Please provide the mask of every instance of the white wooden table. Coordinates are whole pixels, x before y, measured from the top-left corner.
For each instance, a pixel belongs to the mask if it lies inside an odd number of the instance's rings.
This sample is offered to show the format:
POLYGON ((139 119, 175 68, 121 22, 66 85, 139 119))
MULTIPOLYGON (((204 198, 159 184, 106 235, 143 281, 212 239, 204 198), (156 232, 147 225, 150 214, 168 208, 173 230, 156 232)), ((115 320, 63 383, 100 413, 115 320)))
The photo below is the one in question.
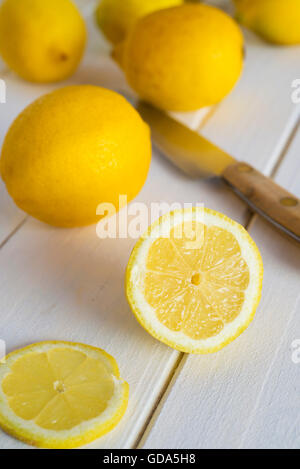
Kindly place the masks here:
MULTIPOLYGON (((54 229, 28 217, 17 209, 0 182, 0 338, 6 342, 8 352, 30 343, 51 339, 83 342, 103 348, 117 358, 122 376, 130 383, 130 403, 125 417, 115 430, 89 447, 98 448, 300 448, 300 366, 296 340, 300 338, 300 247, 279 233, 259 218, 251 216, 243 204, 222 184, 216 180, 191 181, 173 167, 154 151, 152 166, 148 180, 138 199, 148 204, 153 201, 204 203, 208 207, 221 211, 245 225, 260 248, 265 266, 263 297, 254 321, 247 331, 231 345, 216 354, 207 356, 188 356, 171 349, 152 338, 138 325, 127 304, 123 288, 125 267, 135 241, 130 239, 100 240, 96 235, 96 226, 72 230, 54 229)), ((298 123, 300 108, 291 99, 293 81, 300 77, 300 47, 282 48, 268 45, 246 30, 247 55, 243 77, 231 95, 212 111, 177 116, 235 156, 252 164, 300 197, 300 130, 298 123)), ((118 89, 126 87, 122 74, 109 58, 101 36, 92 26, 88 52, 78 72, 68 83, 91 83, 118 89)), ((24 107, 38 96, 59 86, 33 86, 20 80, 3 67, 0 76, 7 83, 7 104, 0 104, 0 133, 1 143, 11 122, 24 107)), ((0 432, 0 448, 29 448, 0 432)))

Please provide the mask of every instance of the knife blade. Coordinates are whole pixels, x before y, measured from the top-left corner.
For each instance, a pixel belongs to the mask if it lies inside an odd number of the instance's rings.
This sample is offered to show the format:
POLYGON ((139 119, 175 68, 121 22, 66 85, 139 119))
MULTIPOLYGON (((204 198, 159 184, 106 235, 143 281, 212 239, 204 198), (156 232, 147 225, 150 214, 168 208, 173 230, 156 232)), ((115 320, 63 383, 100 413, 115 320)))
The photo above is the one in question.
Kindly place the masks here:
POLYGON ((136 107, 141 116, 150 127, 153 141, 156 147, 172 162, 191 177, 195 178, 214 175, 220 176, 225 169, 230 165, 236 163, 235 159, 209 141, 168 115, 164 112, 146 103, 139 101, 136 107))
POLYGON ((240 162, 199 134, 180 123, 164 112, 146 103, 140 101, 136 104, 136 108, 145 122, 147 122, 151 129, 153 143, 161 152, 179 168, 191 177, 196 178, 213 175, 221 177, 232 189, 249 207, 252 211, 256 212, 282 231, 300 243, 300 200, 248 164, 240 162))

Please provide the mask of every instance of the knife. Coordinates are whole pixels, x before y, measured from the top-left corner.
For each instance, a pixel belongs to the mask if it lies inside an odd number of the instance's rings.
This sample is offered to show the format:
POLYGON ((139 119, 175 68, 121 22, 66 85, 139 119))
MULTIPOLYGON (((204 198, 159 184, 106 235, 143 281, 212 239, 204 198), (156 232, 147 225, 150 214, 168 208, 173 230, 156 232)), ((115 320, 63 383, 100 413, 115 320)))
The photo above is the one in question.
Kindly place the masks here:
POLYGON ((265 176, 247 163, 240 162, 197 133, 178 122, 162 111, 144 102, 139 102, 136 107, 141 116, 150 127, 152 132, 152 139, 155 146, 179 168, 192 177, 215 176, 221 177, 226 183, 249 207, 252 211, 256 212, 300 243, 300 200, 296 197, 275 183, 272 179, 265 176))

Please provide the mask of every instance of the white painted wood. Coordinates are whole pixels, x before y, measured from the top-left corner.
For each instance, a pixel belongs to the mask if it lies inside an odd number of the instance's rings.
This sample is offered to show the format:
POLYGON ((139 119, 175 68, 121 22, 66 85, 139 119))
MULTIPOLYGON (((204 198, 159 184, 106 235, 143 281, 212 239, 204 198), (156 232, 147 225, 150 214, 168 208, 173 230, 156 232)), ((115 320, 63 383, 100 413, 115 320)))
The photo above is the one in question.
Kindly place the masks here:
MULTIPOLYGON (((110 448, 131 447, 135 444, 176 361, 178 354, 148 336, 133 318, 124 296, 124 272, 134 240, 98 240, 94 227, 77 230, 58 230, 29 219, 8 241, 0 251, 0 338, 6 340, 8 350, 36 341, 51 339, 77 340, 102 347, 115 356, 119 363, 122 375, 130 384, 130 406, 121 424, 110 434, 91 446, 110 448)), ((280 57, 263 44, 259 45, 250 37, 248 61, 243 78, 231 96, 219 106, 203 130, 206 135, 236 156, 243 157, 257 166, 266 169, 269 161, 273 164, 296 118, 297 110, 289 98, 290 80, 299 70, 298 49, 286 50, 286 55, 280 57), (277 78, 273 87, 262 76, 277 78)), ((146 185, 137 200, 149 204, 154 201, 202 203, 223 212, 243 223, 247 220, 245 207, 219 181, 191 181, 154 152, 152 168, 146 185)), ((0 135, 2 139, 12 120, 23 107, 41 94, 69 83, 90 83, 128 91, 123 74, 107 55, 108 47, 92 24, 90 24, 90 40, 88 52, 77 73, 67 83, 50 86, 33 86, 23 82, 11 73, 8 78, 9 102, 4 111, 0 108, 0 135)), ((4 188, 0 186, 0 242, 7 237, 23 218, 23 214, 9 204, 4 188)), ((160 444, 168 445, 168 437, 181 420, 173 420, 165 413, 166 419, 165 433, 160 433, 160 444)), ((25 446, 0 432, 0 448, 20 448, 25 446)), ((178 117, 192 127, 197 127, 202 119, 202 112, 178 117)), ((182 418, 182 433, 188 432, 189 426, 199 433, 199 421, 196 426, 182 418)), ((200 371, 205 382, 210 361, 205 367, 205 359, 201 359, 200 371)), ((215 391, 216 399, 211 399, 211 409, 223 397, 215 391)), ((177 404, 182 407, 185 397, 179 389, 177 404)), ((232 356, 232 371, 236 369, 232 356)), ((276 237, 269 228, 271 238, 276 237)), ((192 392, 198 392, 199 387, 195 387, 192 392)))
MULTIPOLYGON (((250 231, 261 251, 265 268, 263 296, 254 321, 247 331, 231 345, 213 356, 187 356, 182 369, 170 390, 168 397, 144 444, 146 448, 299 448, 299 408, 300 364, 296 365, 292 360, 292 344, 296 339, 300 339, 300 264, 299 245, 286 238, 261 219, 257 219, 250 231)), ((299 157, 300 131, 297 135, 275 179, 300 197, 300 176, 299 157)))
MULTIPOLYGON (((101 447, 127 447, 132 445, 140 432, 177 357, 177 353, 153 339, 139 326, 129 309, 124 295, 124 274, 126 265, 135 240, 98 240, 95 226, 84 229, 66 230, 55 229, 30 219, 25 224, 0 251, 0 335, 7 343, 8 350, 41 340, 58 339, 79 341, 102 347, 115 356, 119 363, 122 375, 130 384, 130 407, 121 425, 110 435, 96 444, 101 447)), ((137 200, 148 204, 152 201, 179 202, 199 202, 203 200, 214 208, 222 206, 223 210, 243 222, 243 205, 230 193, 217 183, 191 181, 158 156, 154 155, 150 176, 144 189, 137 200), (185 189, 178 194, 178 187, 185 189)), ((0 448, 21 447, 19 443, 0 433, 0 448)))
MULTIPOLYGON (((52 338, 82 341, 103 347, 117 358, 124 377, 130 384, 131 394, 130 405, 126 416, 116 431, 91 447, 130 447, 134 445, 175 362, 177 354, 153 340, 140 328, 129 310, 124 293, 124 272, 134 240, 100 241, 96 236, 95 227, 79 230, 55 230, 29 219, 26 223, 1 250, 0 271, 0 288, 7 298, 0 301, 0 338, 6 342, 8 351, 29 343, 52 338)), ((39 86, 26 83, 4 68, 8 92, 7 104, 0 109, 0 136, 2 144, 7 129, 21 110, 40 95, 68 84, 89 83, 129 92, 122 73, 109 57, 107 45, 91 22, 89 26, 90 36, 88 51, 77 73, 67 83, 39 86)), ((204 198, 206 187, 216 205, 222 201, 224 189, 218 184, 209 185, 205 183, 201 192, 197 181, 190 184, 185 177, 156 155, 152 167, 152 178, 160 187, 155 192, 158 201, 179 201, 177 194, 179 185, 188 185, 186 196, 195 203, 204 198), (165 184, 169 185, 168 198, 164 190, 165 184)), ((25 215, 15 207, 1 182, 0 191, 0 242, 5 240, 25 219, 25 215)), ((243 217, 241 204, 229 193, 226 209, 233 215, 243 217)), ((27 447, 19 442, 1 433, 0 438, 0 448, 27 447)), ((149 203, 153 198, 153 184, 147 185, 140 199, 149 203)))
MULTIPOLYGON (((269 368, 266 368, 266 374, 260 391, 257 397, 256 403, 250 415, 249 424, 242 435, 240 443, 240 448, 257 449, 300 449, 300 423, 299 404, 300 382, 299 376, 300 372, 300 299, 298 295, 298 300, 292 309, 286 317, 287 322, 284 329, 282 330, 278 345, 278 349, 274 349, 274 353, 273 360, 268 363, 269 368)), ((300 284, 298 276, 298 290, 300 284)))
MULTIPOLYGON (((299 252, 294 252, 297 260, 292 262, 289 270, 283 272, 283 276, 287 278, 285 282, 280 284, 280 291, 283 298, 286 296, 290 297, 290 288, 289 283, 290 271, 294 268, 298 269, 296 281, 296 293, 294 306, 286 317, 287 323, 280 340, 264 382, 259 398, 253 411, 249 425, 242 438, 241 445, 246 448, 262 448, 266 446, 274 448, 300 448, 300 420, 299 416, 300 374, 300 274, 299 252)), ((299 157, 300 137, 300 129, 290 147, 288 157, 284 159, 278 171, 276 179, 286 188, 300 197, 300 161, 299 157)), ((264 223, 258 223, 254 226, 255 230, 264 231, 264 223)), ((280 241, 283 249, 284 242, 280 241)), ((285 307, 282 311, 287 311, 285 307)))
POLYGON ((288 157, 284 158, 278 169, 277 173, 276 178, 284 188, 294 193, 300 197, 300 160, 299 156, 300 142, 300 125, 299 123, 296 136, 290 144, 288 151, 288 157))

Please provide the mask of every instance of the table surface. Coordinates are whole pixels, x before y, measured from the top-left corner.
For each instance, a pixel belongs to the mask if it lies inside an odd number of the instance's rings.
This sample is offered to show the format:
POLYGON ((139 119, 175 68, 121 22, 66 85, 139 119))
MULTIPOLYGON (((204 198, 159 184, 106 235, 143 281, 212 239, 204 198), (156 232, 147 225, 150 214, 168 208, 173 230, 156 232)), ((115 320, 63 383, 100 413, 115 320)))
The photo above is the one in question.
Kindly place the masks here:
MULTIPOLYGON (((222 212, 245 225, 261 250, 265 269, 263 296, 254 321, 245 333, 229 346, 216 354, 205 356, 186 355, 171 349, 152 338, 137 323, 126 301, 123 288, 125 268, 135 239, 99 240, 95 226, 73 230, 55 229, 36 221, 17 209, 0 182, 0 339, 5 341, 8 351, 42 340, 67 340, 86 343, 104 348, 118 360, 122 376, 130 385, 130 402, 125 417, 116 429, 88 447, 100 448, 300 448, 299 377, 300 365, 296 348, 300 337, 300 247, 256 216, 252 216, 243 204, 218 180, 191 181, 154 151, 149 178, 137 201, 149 204, 154 201, 203 203, 208 207, 222 212)), ((249 31, 245 31, 247 50, 244 74, 232 94, 215 108, 176 116, 236 157, 250 163, 300 197, 300 148, 299 107, 292 100, 292 82, 300 77, 300 47, 283 48, 268 45, 249 31)), ((108 50, 98 31, 91 25, 88 51, 77 73, 67 83, 91 83, 119 90, 127 90, 122 73, 109 57, 108 50)), ((7 84, 7 104, 0 104, 0 133, 1 143, 10 124, 20 111, 35 98, 62 85, 33 86, 20 80, 2 66, 0 76, 7 84)), ((16 440, 0 432, 0 448, 30 448, 16 440)), ((91 2, 82 2, 86 16, 90 14, 91 2)), ((227 9, 227 1, 219 2, 227 9)))

